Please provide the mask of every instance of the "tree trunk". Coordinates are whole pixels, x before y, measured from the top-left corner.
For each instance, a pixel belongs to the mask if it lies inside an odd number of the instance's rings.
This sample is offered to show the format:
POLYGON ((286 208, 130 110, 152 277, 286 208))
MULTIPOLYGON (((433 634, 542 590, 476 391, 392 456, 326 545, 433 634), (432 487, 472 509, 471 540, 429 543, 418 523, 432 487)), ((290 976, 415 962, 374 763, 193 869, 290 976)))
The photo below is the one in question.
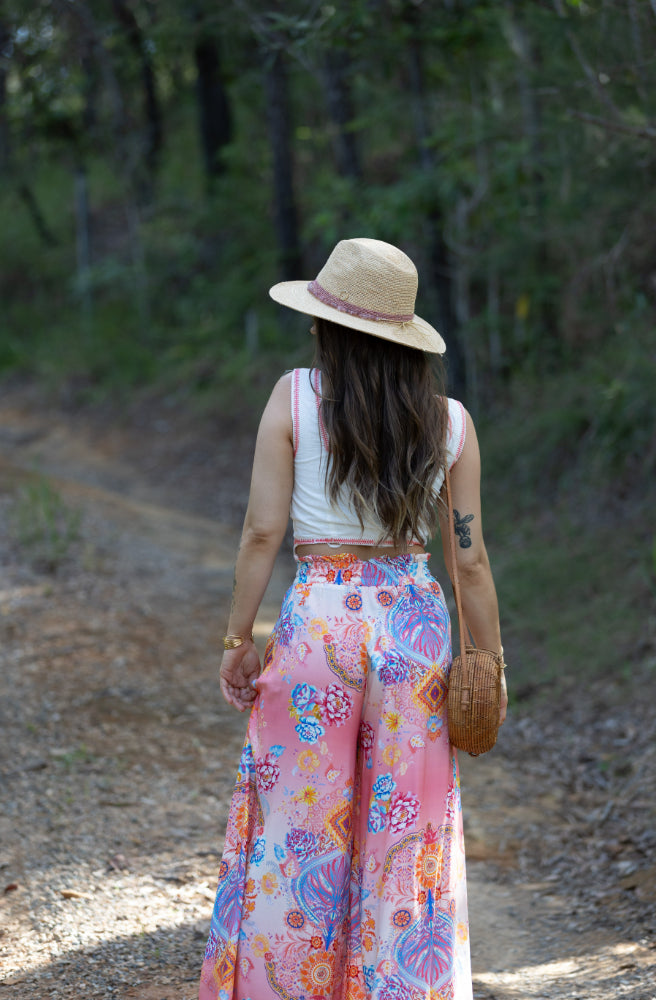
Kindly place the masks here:
POLYGON ((75 220, 76 226, 76 261, 77 267, 76 286, 81 308, 82 325, 86 336, 90 335, 92 322, 92 299, 90 279, 90 231, 87 176, 85 168, 79 164, 75 169, 74 186, 75 220))
POLYGON ((274 223, 279 249, 281 275, 283 280, 297 279, 302 270, 302 261, 298 229, 298 218, 294 193, 293 173, 294 169, 290 106, 287 75, 283 51, 279 46, 267 54, 265 66, 265 82, 267 121, 273 160, 274 223))
POLYGON ((142 343, 149 343, 151 330, 150 319, 150 310, 148 274, 138 205, 135 199, 128 198, 125 204, 126 224, 133 267, 134 286, 136 306, 140 322, 140 339, 142 343))
POLYGON ((10 137, 7 107, 7 83, 10 41, 11 37, 8 27, 4 22, 0 21, 0 174, 8 172, 10 163, 10 137))
MULTIPOLYGON (((431 282, 428 289, 437 319, 437 325, 447 344, 447 353, 450 390, 459 396, 466 396, 467 388, 464 356, 459 337, 458 321, 455 310, 452 270, 449 252, 444 236, 444 213, 436 190, 426 220, 428 239, 428 254, 431 282)), ((434 153, 428 142, 429 136, 426 93, 424 78, 422 40, 419 8, 410 0, 405 1, 402 16, 411 29, 408 45, 408 66, 411 106, 420 167, 431 177, 437 173, 437 167, 434 153)))
POLYGON ((50 228, 44 216, 40 206, 32 189, 25 181, 18 184, 18 195, 25 205, 34 225, 36 231, 44 246, 50 247, 54 247, 58 246, 59 241, 50 228))
POLYGON ((155 73, 144 36, 133 12, 124 0, 113 0, 113 6, 118 20, 125 30, 128 41, 138 59, 140 66, 144 99, 145 127, 145 160, 147 175, 142 182, 142 194, 148 200, 152 195, 152 185, 157 171, 163 140, 162 118, 157 91, 155 73))
POLYGON ((492 262, 488 261, 486 284, 487 294, 487 321, 489 341, 489 362, 492 373, 498 375, 501 371, 503 361, 501 335, 499 322, 500 308, 499 270, 492 262))
MULTIPOLYGON (((126 119, 125 103, 111 57, 104 44, 102 30, 96 24, 94 16, 89 6, 80 0, 76 0, 75 4, 62 0, 51 0, 53 8, 62 20, 70 20, 76 28, 85 50, 84 60, 97 63, 101 81, 108 96, 117 163, 122 172, 127 172, 130 166, 131 158, 126 140, 129 129, 126 119)), ((91 84, 87 78, 87 87, 91 84)))
POLYGON ((91 40, 86 39, 86 49, 81 58, 81 66, 84 76, 83 92, 84 96, 84 108, 82 118, 82 124, 84 135, 88 137, 93 136, 98 126, 98 106, 100 98, 100 74, 94 51, 94 46, 91 40))
POLYGON ((478 419, 479 405, 479 397, 477 359, 468 327, 471 317, 470 292, 470 267, 466 248, 468 240, 468 226, 469 206, 465 197, 461 195, 455 206, 455 222, 458 244, 463 250, 457 263, 453 284, 455 301, 455 311, 460 333, 459 340, 463 356, 467 393, 467 402, 474 421, 478 419))
POLYGON ((337 170, 340 175, 358 182, 362 176, 360 158, 356 138, 351 126, 354 116, 352 96, 348 75, 350 61, 347 52, 331 48, 326 51, 323 68, 323 78, 327 108, 335 129, 334 147, 337 170))
POLYGON ((194 49, 194 57, 197 75, 196 88, 198 106, 200 134, 206 175, 209 181, 221 175, 226 168, 221 153, 233 138, 233 124, 232 115, 222 71, 219 45, 216 39, 204 34, 197 39, 194 49))
POLYGON ((465 359, 459 326, 454 306, 453 271, 448 248, 444 238, 444 216, 437 202, 427 218, 429 238, 429 257, 436 303, 437 325, 447 344, 447 365, 450 388, 456 396, 468 399, 469 387, 467 381, 465 359))
MULTIPOLYGON (((543 165, 544 161, 542 142, 541 108, 531 78, 539 59, 534 45, 521 19, 521 13, 514 11, 512 1, 508 6, 511 47, 517 59, 516 65, 524 134, 527 141, 526 171, 530 187, 529 197, 534 220, 535 242, 535 274, 548 276, 554 268, 546 235, 547 195, 543 165)), ((554 300, 550 295, 538 303, 538 315, 544 344, 550 346, 553 355, 557 356, 560 350, 559 317, 554 300)))
POLYGON ((642 40, 640 20, 636 0, 628 0, 628 11, 630 23, 631 35, 634 52, 635 61, 636 87, 638 94, 643 104, 646 103, 648 90, 645 69, 644 54, 642 40))

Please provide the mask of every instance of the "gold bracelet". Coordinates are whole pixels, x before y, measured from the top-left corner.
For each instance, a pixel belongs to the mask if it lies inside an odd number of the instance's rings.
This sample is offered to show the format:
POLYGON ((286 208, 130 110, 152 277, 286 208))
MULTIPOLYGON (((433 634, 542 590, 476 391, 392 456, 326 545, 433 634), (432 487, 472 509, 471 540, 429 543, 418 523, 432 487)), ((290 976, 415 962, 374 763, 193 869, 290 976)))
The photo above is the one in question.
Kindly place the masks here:
POLYGON ((252 640, 252 634, 246 637, 238 635, 227 635, 223 637, 223 644, 225 650, 237 648, 242 645, 245 641, 252 640))

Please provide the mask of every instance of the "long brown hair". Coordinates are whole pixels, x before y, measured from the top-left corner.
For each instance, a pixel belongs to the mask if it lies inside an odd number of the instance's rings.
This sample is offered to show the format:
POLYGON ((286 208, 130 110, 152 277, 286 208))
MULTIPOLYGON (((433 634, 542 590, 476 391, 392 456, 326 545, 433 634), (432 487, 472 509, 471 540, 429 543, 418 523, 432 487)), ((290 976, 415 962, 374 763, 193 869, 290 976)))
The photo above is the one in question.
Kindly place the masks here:
POLYGON ((331 321, 315 318, 314 323, 317 335, 316 365, 322 372, 321 414, 328 437, 330 460, 326 475, 328 496, 335 502, 344 486, 362 526, 365 513, 373 515, 384 526, 381 538, 389 536, 397 543, 431 533, 437 522, 435 479, 445 460, 448 412, 443 392, 443 368, 434 369, 430 356, 421 351, 344 327, 331 321))

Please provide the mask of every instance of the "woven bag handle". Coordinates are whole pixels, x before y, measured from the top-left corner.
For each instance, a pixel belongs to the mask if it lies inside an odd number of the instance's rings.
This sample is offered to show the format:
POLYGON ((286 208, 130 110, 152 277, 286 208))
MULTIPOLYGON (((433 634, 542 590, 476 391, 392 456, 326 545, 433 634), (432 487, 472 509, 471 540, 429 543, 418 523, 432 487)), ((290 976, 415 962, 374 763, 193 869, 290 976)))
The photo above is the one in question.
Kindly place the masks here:
POLYGON ((449 539, 452 579, 459 625, 459 640, 460 654, 462 666, 463 684, 461 695, 461 705, 464 711, 468 709, 471 695, 468 668, 466 644, 466 625, 462 605, 457 565, 453 505, 449 472, 448 468, 445 464, 445 478, 447 498, 449 529, 449 539))

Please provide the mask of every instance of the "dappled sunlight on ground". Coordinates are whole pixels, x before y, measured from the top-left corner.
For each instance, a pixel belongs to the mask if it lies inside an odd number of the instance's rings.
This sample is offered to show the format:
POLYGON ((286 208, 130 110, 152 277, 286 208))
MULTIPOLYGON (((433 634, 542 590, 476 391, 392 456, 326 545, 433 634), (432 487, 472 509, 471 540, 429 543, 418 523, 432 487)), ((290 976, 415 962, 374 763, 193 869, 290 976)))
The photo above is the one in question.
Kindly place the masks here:
MULTIPOLYGON (((0 822, 0 1000, 193 1000, 209 926, 224 826, 247 718, 227 709, 218 694, 219 639, 230 599, 237 529, 176 508, 177 497, 146 481, 141 466, 114 465, 102 447, 89 466, 89 443, 76 444, 74 427, 40 430, 35 415, 25 456, 17 445, 4 463, 0 436, 0 748, 2 787, 0 822), (48 443, 48 471, 65 502, 82 510, 81 536, 54 575, 34 567, 4 529, 18 485, 30 478, 38 441, 48 443), (93 481, 76 479, 83 466, 93 481)), ((653 759, 646 746, 634 771, 625 751, 637 742, 619 708, 601 732, 603 756, 590 736, 600 717, 573 725, 549 709, 512 714, 493 753, 474 761, 461 754, 475 993, 477 1000, 615 1000, 651 1000, 656 971, 648 938, 652 885, 649 880, 650 834, 646 824, 615 830, 613 816, 626 817, 625 794, 633 817, 646 817, 652 801, 653 759)), ((294 569, 289 554, 278 567, 254 631, 261 652, 294 569)))
POLYGON ((591 997, 630 998, 637 1000, 652 1000, 656 995, 656 954, 653 950, 632 942, 624 942, 574 955, 567 955, 557 960, 540 964, 529 964, 503 972, 480 972, 474 975, 474 982, 490 989, 492 994, 508 1000, 524 998, 538 1000, 555 997, 577 997, 586 1000, 591 997), (641 972, 642 985, 636 985, 635 972, 641 972))

